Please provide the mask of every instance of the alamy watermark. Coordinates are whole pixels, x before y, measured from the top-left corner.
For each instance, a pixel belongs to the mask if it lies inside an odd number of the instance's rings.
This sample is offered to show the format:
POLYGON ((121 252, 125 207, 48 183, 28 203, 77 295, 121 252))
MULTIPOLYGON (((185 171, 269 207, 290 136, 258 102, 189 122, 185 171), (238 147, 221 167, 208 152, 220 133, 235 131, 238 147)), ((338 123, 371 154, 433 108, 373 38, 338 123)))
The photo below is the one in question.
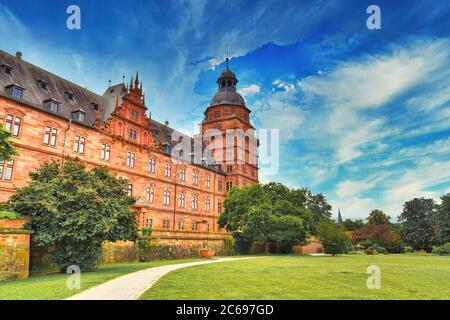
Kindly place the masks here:
POLYGON ((381 270, 379 266, 375 265, 370 265, 367 269, 366 273, 370 275, 367 280, 367 288, 370 289, 381 289, 381 270))

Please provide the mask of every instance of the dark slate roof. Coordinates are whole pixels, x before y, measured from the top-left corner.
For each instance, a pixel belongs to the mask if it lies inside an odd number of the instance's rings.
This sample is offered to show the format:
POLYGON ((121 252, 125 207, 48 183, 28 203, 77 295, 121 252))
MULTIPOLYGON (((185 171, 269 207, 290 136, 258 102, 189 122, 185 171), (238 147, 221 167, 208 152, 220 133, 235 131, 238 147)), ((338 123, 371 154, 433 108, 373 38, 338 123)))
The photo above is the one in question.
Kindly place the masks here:
MULTIPOLYGON (((98 109, 101 113, 101 120, 106 121, 114 110, 117 97, 119 105, 122 103, 122 99, 126 92, 126 88, 124 84, 119 84, 109 87, 102 96, 99 95, 25 61, 0 50, 0 66, 7 65, 13 68, 11 76, 0 70, 0 95, 13 99, 7 92, 7 88, 12 85, 20 86, 25 89, 22 96, 21 102, 50 113, 56 114, 47 108, 45 102, 51 99, 60 103, 58 115, 78 121, 72 117, 72 112, 82 110, 86 112, 86 120, 83 124, 88 126, 92 126, 96 118, 95 111, 91 106, 91 102, 98 105, 98 109), (38 84, 38 80, 44 80, 47 84, 47 89, 42 89, 38 84), (68 100, 65 96, 65 91, 69 91, 73 93, 73 100, 68 100)), ((193 149, 194 140, 192 137, 185 135, 166 125, 151 119, 152 132, 157 144, 168 145, 172 148, 180 142, 172 141, 171 137, 177 135, 182 135, 184 139, 189 139, 193 149), (158 134, 154 134, 156 129, 158 134)), ((209 165, 203 165, 203 167, 219 172, 224 173, 221 170, 209 165)))
POLYGON ((215 106, 224 104, 228 104, 246 107, 245 101, 243 98, 234 88, 229 87, 227 88, 221 88, 215 95, 211 101, 210 106, 215 106))
POLYGON ((86 112, 86 118, 85 125, 91 125, 95 120, 95 110, 91 107, 91 103, 97 104, 99 111, 103 114, 108 108, 108 99, 75 84, 25 61, 0 50, 0 66, 5 64, 13 68, 11 76, 0 71, 0 95, 7 96, 6 88, 13 84, 19 84, 25 89, 21 101, 26 104, 33 106, 51 113, 44 103, 50 99, 56 100, 60 105, 58 114, 67 118, 72 118, 72 112, 77 110, 82 109, 86 112), (42 89, 38 84, 38 80, 44 80, 47 84, 47 89, 42 89), (69 91, 73 93, 73 100, 66 99, 65 95, 65 91, 69 91))

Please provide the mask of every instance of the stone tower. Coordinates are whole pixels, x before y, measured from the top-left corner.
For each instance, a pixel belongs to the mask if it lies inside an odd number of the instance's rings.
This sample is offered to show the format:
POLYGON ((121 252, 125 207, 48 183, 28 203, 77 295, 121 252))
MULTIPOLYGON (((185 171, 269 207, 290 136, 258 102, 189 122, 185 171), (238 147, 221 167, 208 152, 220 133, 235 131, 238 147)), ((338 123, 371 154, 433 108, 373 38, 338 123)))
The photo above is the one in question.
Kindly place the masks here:
POLYGON ((238 80, 234 72, 229 69, 227 57, 226 64, 226 68, 220 75, 217 81, 218 87, 218 91, 213 98, 204 113, 205 117, 201 124, 201 131, 216 165, 220 166, 221 169, 227 173, 226 190, 233 186, 241 186, 258 183, 258 163, 257 152, 258 142, 255 136, 255 129, 251 123, 249 118, 251 111, 246 106, 245 100, 236 90, 238 80))

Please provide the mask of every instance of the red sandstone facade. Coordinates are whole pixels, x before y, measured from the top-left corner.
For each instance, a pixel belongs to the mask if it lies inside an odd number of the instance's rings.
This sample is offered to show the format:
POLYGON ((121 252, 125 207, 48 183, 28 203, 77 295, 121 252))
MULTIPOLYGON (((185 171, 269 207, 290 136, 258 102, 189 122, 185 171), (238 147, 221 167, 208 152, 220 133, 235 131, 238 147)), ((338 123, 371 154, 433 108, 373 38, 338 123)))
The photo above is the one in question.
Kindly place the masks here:
MULTIPOLYGON (((231 98, 240 97, 240 102, 226 97, 216 104, 209 106, 205 112, 205 119, 201 125, 201 132, 207 135, 200 148, 211 148, 211 159, 191 162, 193 150, 177 150, 182 140, 179 134, 169 127, 150 119, 138 74, 128 87, 122 84, 108 88, 102 97, 47 72, 22 60, 20 56, 13 57, 0 50, 0 124, 13 133, 13 140, 19 154, 12 162, 0 162, 0 201, 6 201, 16 188, 25 185, 29 178, 28 174, 48 160, 61 160, 65 156, 76 157, 89 167, 106 166, 113 172, 129 181, 129 193, 138 198, 136 206, 137 219, 141 227, 148 226, 158 233, 176 232, 176 237, 222 233, 217 224, 217 219, 223 209, 223 202, 230 187, 258 183, 258 167, 256 161, 256 144, 249 118, 249 112, 238 93, 232 93, 231 98), (242 129, 246 134, 243 147, 233 146, 229 137, 224 136, 227 129, 242 129), (206 134, 211 128, 218 130, 226 144, 214 147, 217 140, 206 134), (218 154, 225 156, 231 150, 235 150, 231 159, 217 161, 218 154), (179 154, 175 160, 173 154, 179 154)), ((228 68, 217 81, 230 76, 228 68)), ((186 140, 192 138, 181 135, 186 140)))

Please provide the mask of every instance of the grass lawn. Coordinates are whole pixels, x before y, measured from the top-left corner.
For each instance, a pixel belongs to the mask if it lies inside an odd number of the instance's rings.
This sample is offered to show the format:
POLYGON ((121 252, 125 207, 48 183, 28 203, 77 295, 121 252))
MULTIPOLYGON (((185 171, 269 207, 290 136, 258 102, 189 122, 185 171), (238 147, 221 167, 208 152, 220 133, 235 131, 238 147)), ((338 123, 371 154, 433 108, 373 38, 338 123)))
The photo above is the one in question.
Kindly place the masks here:
POLYGON ((179 263, 198 261, 202 259, 183 259, 181 260, 164 260, 145 263, 137 263, 115 264, 101 265, 96 271, 83 273, 81 275, 81 288, 78 290, 72 290, 67 288, 67 284, 68 274, 57 274, 36 276, 32 276, 28 279, 3 282, 0 282, 0 300, 35 300, 58 299, 64 299, 89 288, 125 274, 141 270, 147 268, 179 263))
POLYGON ((333 257, 315 257, 299 255, 271 256, 254 259, 219 263, 192 267, 176 270, 166 275, 144 294, 140 299, 279 299, 438 299, 450 299, 450 257, 423 255, 349 255, 333 257), (367 269, 368 265, 378 265, 381 270, 381 289, 367 289, 367 269))

